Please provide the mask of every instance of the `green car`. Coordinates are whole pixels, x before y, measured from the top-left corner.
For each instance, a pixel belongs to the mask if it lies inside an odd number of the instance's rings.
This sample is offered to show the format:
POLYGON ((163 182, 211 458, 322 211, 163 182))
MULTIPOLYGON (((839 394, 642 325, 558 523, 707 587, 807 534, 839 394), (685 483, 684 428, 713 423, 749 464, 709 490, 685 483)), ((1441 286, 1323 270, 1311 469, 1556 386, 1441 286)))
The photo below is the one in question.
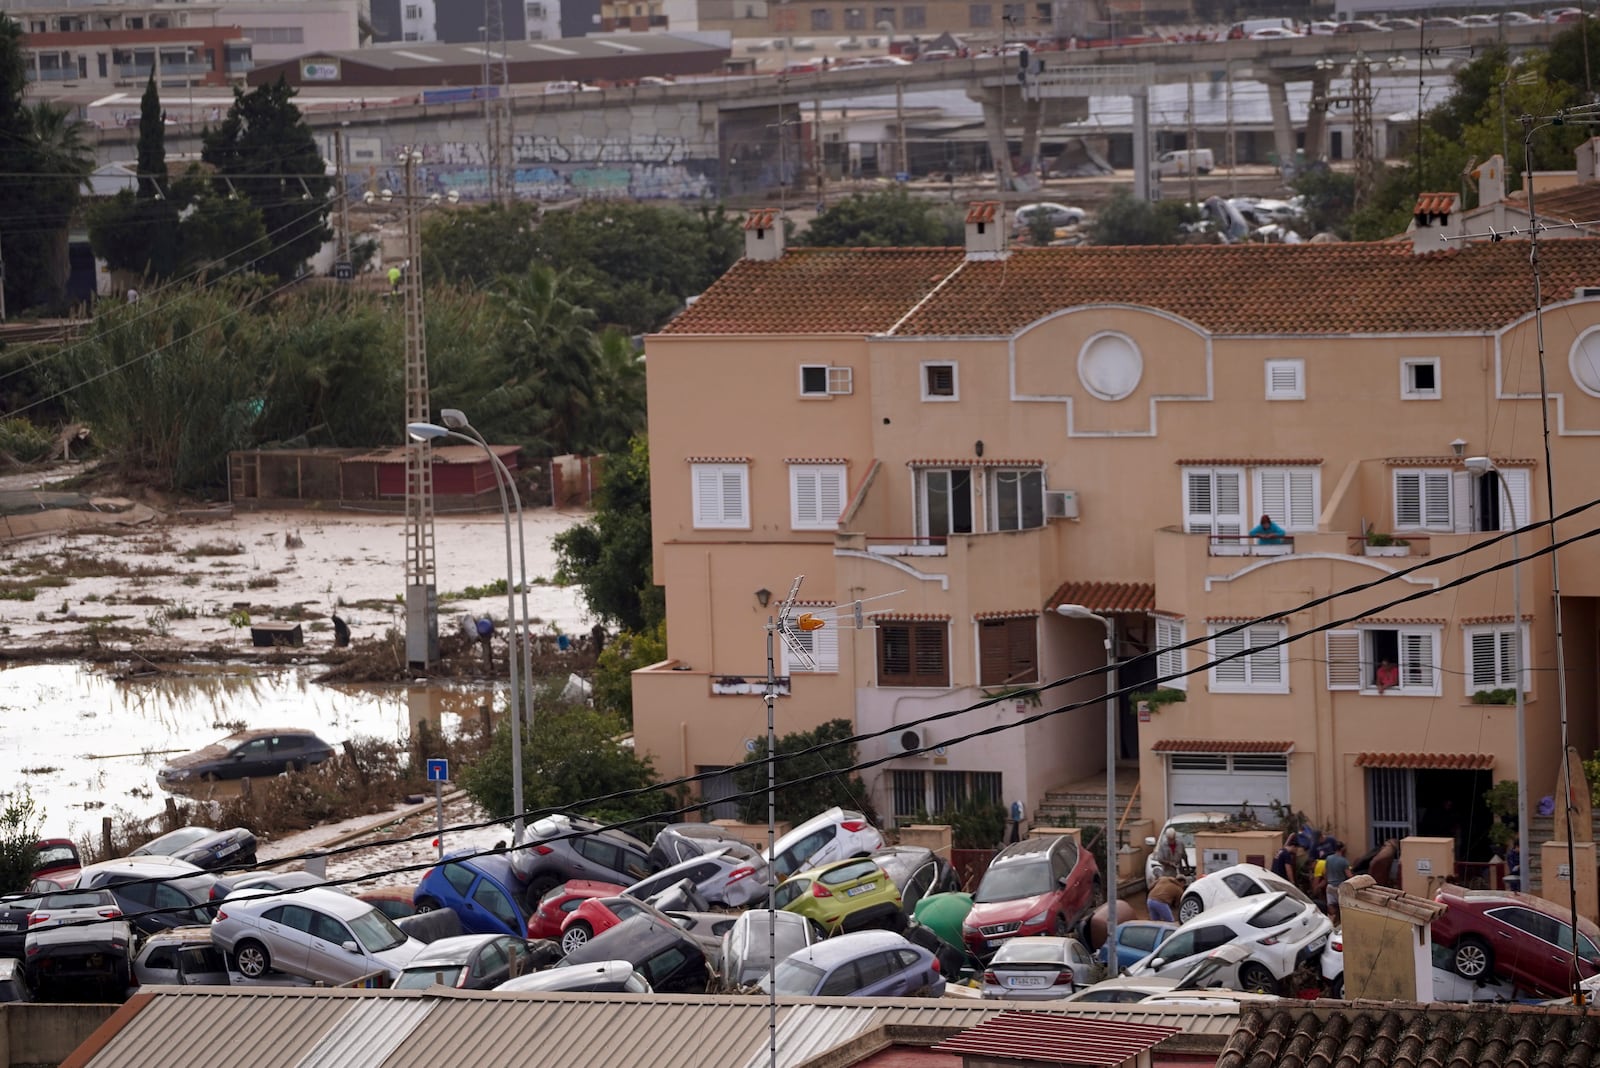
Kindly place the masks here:
POLYGON ((853 858, 794 874, 775 889, 775 901, 778 907, 805 917, 829 934, 881 927, 901 931, 905 924, 900 893, 893 880, 870 859, 853 858))

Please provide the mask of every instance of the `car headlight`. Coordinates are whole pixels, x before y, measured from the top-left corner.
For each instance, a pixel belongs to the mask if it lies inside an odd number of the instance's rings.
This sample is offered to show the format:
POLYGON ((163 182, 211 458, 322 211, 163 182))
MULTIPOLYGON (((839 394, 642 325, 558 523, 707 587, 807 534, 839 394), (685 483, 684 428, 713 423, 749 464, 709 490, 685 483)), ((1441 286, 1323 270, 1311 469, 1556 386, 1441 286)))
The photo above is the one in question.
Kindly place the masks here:
POLYGON ((1023 926, 1031 926, 1044 923, 1047 919, 1049 914, 1049 909, 1047 908, 1034 915, 1029 917, 1023 921, 1023 926))
POLYGON ((961 923, 962 932, 975 932, 978 928, 970 919, 964 918, 961 923))

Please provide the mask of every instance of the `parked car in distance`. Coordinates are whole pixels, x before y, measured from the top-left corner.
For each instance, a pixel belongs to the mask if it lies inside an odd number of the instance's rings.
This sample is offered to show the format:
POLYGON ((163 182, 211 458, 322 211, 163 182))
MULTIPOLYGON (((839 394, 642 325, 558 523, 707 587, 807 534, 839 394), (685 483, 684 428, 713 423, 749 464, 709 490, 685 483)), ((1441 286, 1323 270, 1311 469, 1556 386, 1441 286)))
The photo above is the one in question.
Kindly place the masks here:
POLYGON ((611 897, 622 894, 625 888, 619 884, 584 880, 571 880, 548 891, 540 900, 528 922, 526 932, 528 938, 559 939, 567 919, 583 902, 592 898, 611 897))
POLYGON ((886 926, 895 931, 903 929, 906 921, 899 892, 889 875, 869 858, 852 858, 801 872, 784 881, 774 891, 774 902, 778 907, 798 914, 815 923, 821 931, 831 934, 886 926))
POLYGON ((56 887, 64 889, 70 887, 82 865, 76 845, 71 839, 62 838, 41 839, 35 846, 36 851, 33 869, 29 880, 49 876, 56 887))
POLYGON ((872 931, 843 935, 819 942, 780 961, 775 970, 760 982, 762 990, 790 996, 917 996, 942 997, 946 984, 934 955, 893 932, 872 931))
POLYGON ((775 842, 770 859, 774 878, 782 880, 805 868, 816 868, 836 861, 858 856, 867 856, 884 845, 883 835, 861 813, 834 807, 793 829, 775 842))
POLYGON ((176 927, 150 936, 144 942, 133 961, 132 987, 159 985, 230 985, 230 978, 224 954, 212 943, 210 926, 176 927))
POLYGON ((372 904, 392 920, 398 920, 416 914, 415 900, 416 884, 402 884, 369 888, 354 894, 357 899, 372 904))
POLYGON ((1094 907, 1098 870, 1094 857, 1066 835, 1047 838, 1035 838, 1009 844, 993 859, 973 896, 973 908, 962 922, 962 935, 970 953, 985 959, 1008 938, 1039 934, 1069 935, 1081 917, 1094 907))
POLYGON ((1410 17, 1396 16, 1387 18, 1372 20, 1380 29, 1394 32, 1413 31, 1417 30, 1421 25, 1419 20, 1410 17))
POLYGON ((285 891, 326 884, 327 880, 303 870, 284 872, 246 872, 220 877, 212 885, 209 895, 211 901, 224 900, 230 894, 249 889, 261 889, 277 891, 285 891))
POLYGON ((211 926, 214 945, 235 958, 238 971, 247 979, 257 979, 272 970, 332 984, 348 982, 376 972, 385 972, 391 980, 424 949, 424 944, 410 938, 374 907, 331 889, 314 888, 288 895, 246 893, 224 903, 211 926))
POLYGON ((732 992, 758 982, 773 970, 775 963, 810 946, 815 940, 814 929, 809 921, 795 913, 757 908, 741 913, 723 936, 719 957, 719 976, 721 989, 732 992), (775 938, 776 956, 771 953, 775 938))
MULTIPOLYGON (((1136 962, 1149 956, 1179 925, 1175 923, 1152 920, 1120 920, 1116 930, 1118 970, 1123 971, 1136 962)), ((1094 959, 1103 964, 1106 960, 1106 946, 1102 945, 1094 954, 1094 959)))
POLYGON ((1223 985, 1240 990, 1281 993, 1283 984, 1302 963, 1315 963, 1326 946, 1333 925, 1310 901, 1298 900, 1281 892, 1216 907, 1179 926, 1150 957, 1129 967, 1128 975, 1181 976, 1213 950, 1231 944, 1246 949, 1250 955, 1230 973, 1225 969, 1217 974, 1223 985))
POLYGON ((236 865, 252 865, 256 863, 257 839, 247 828, 238 827, 224 830, 202 827, 185 827, 170 832, 148 842, 133 850, 128 856, 139 857, 158 855, 175 857, 207 870, 236 865))
POLYGON ((961 881, 956 872, 945 859, 932 851, 920 846, 896 845, 883 847, 871 854, 870 859, 887 873, 900 892, 903 910, 908 916, 913 912, 918 901, 927 895, 961 890, 961 881))
POLYGON ((1165 873, 1155 858, 1155 849, 1164 841, 1168 830, 1176 831, 1184 851, 1187 870, 1191 873, 1197 870, 1194 834, 1215 825, 1233 821, 1236 817, 1232 814, 1221 812, 1185 812, 1174 815, 1165 822, 1157 834, 1145 839, 1145 846, 1153 851, 1146 859, 1145 876, 1147 887, 1152 887, 1165 873))
POLYGON ((747 858, 725 849, 719 849, 674 864, 629 886, 626 893, 642 901, 668 889, 684 879, 692 880, 696 890, 707 903, 736 909, 746 907, 767 896, 767 865, 765 859, 757 855, 747 858))
POLYGON ((654 991, 673 993, 705 993, 709 986, 710 972, 705 953, 700 944, 671 922, 664 922, 655 915, 646 913, 632 916, 598 935, 569 954, 557 965, 558 969, 615 960, 626 960, 647 980, 654 991))
POLYGON ((760 858, 760 851, 743 840, 729 834, 725 828, 713 824, 688 822, 669 825, 658 832, 651 844, 649 855, 656 864, 663 868, 709 853, 721 850, 745 858, 760 858))
POLYGON ((1336 35, 1391 32, 1393 27, 1368 20, 1354 19, 1338 23, 1335 31, 1336 35))
POLYGON ((1176 916, 1181 924, 1188 922, 1209 908, 1247 898, 1276 893, 1283 893, 1299 901, 1310 904, 1310 899, 1296 886, 1258 865, 1238 864, 1202 877, 1188 887, 1180 901, 1176 916))
POLYGON ((33 991, 27 979, 24 965, 22 959, 0 957, 0 1004, 28 1002, 34 999, 33 991))
POLYGON ((157 772, 157 782, 165 789, 194 782, 267 776, 302 770, 332 758, 334 749, 311 731, 297 728, 262 728, 235 732, 217 742, 170 761, 157 772))
POLYGON ((1451 968, 1462 977, 1473 981, 1499 978, 1534 996, 1554 997, 1570 993, 1568 985, 1574 966, 1581 981, 1600 974, 1600 927, 1580 915, 1578 923, 1578 953, 1574 963, 1570 914, 1559 906, 1536 897, 1510 891, 1472 890, 1447 883, 1433 898, 1447 909, 1431 922, 1434 943, 1449 950, 1451 968))
POLYGON ((649 981, 635 969, 631 960, 601 961, 566 967, 555 968, 509 980, 495 989, 505 992, 527 992, 642 993, 647 994, 653 992, 649 981))
POLYGON ((519 888, 509 859, 502 854, 476 855, 472 849, 446 855, 443 862, 426 871, 416 890, 415 903, 419 913, 447 907, 459 917, 464 934, 505 934, 519 938, 526 937, 528 919, 519 900, 519 888))
POLYGON ((184 860, 162 854, 105 861, 81 869, 77 884, 80 889, 105 888, 111 890, 128 920, 139 930, 147 934, 174 927, 205 924, 211 920, 210 891, 216 877, 184 860))
POLYGON ((1252 40, 1270 40, 1298 38, 1302 35, 1296 31, 1280 27, 1266 27, 1252 32, 1248 38, 1252 40))
POLYGON ((531 910, 552 889, 564 882, 575 879, 609 882, 628 886, 656 872, 660 866, 649 855, 649 848, 633 836, 581 817, 558 814, 540 818, 527 825, 510 855, 515 876, 526 885, 525 901, 531 910))
POLYGON ((1016 209, 1013 218, 1014 229, 1018 232, 1027 231, 1036 217, 1043 217, 1051 227, 1058 229, 1082 224, 1087 218, 1088 212, 1084 209, 1052 202, 1041 202, 1023 205, 1016 209))
POLYGON ((434 985, 474 990, 487 990, 532 971, 535 965, 527 941, 502 934, 474 934, 440 940, 430 944, 407 964, 393 984, 394 989, 425 989, 434 985))
POLYGON ((129 984, 131 969, 132 930, 113 894, 107 889, 75 889, 43 895, 29 916, 24 949, 25 977, 31 989, 41 995, 64 984, 94 987, 104 997, 121 1000, 129 984))
POLYGON ((7 894, 0 898, 0 959, 7 958, 22 959, 25 937, 28 925, 27 920, 40 898, 39 893, 7 894))
POLYGON ((1090 984, 1094 967, 1089 951, 1074 937, 1030 936, 1008 940, 995 954, 982 976, 981 997, 993 1000, 1021 1000, 1060 999, 1074 992, 1078 986, 1090 984))

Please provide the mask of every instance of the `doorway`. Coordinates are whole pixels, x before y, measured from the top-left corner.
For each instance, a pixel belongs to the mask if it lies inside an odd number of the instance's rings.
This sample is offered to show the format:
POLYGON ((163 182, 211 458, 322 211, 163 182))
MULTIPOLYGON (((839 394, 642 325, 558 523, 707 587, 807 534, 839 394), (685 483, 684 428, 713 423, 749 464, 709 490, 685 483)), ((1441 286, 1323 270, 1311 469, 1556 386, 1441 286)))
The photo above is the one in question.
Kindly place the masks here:
POLYGON ((1494 852, 1487 833, 1494 820, 1483 797, 1492 785, 1492 773, 1486 770, 1374 768, 1368 770, 1369 848, 1375 849, 1389 838, 1402 838, 1413 835, 1455 838, 1457 861, 1486 862, 1494 852))

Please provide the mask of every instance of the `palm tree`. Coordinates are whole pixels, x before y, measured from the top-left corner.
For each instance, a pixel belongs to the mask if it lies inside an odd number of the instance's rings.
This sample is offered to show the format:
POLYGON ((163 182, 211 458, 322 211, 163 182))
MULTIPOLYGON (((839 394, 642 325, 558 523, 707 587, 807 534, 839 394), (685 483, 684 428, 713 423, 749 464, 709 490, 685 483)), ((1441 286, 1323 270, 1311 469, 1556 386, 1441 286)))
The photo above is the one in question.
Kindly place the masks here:
POLYGON ((601 454, 626 452, 631 438, 645 431, 645 362, 630 336, 618 329, 608 329, 599 336, 596 354, 594 418, 586 421, 585 433, 581 442, 584 451, 601 454))
POLYGON ((52 231, 43 250, 43 269, 54 290, 64 289, 70 270, 68 251, 68 229, 79 202, 84 183, 95 167, 93 152, 86 139, 89 125, 72 116, 71 109, 40 101, 27 111, 35 173, 40 175, 34 187, 35 203, 41 208, 40 221, 52 231))
POLYGON ((553 452, 569 452, 579 440, 579 428, 596 399, 595 369, 599 344, 593 331, 594 313, 569 298, 569 276, 546 265, 535 263, 524 274, 502 278, 493 296, 506 322, 502 348, 505 365, 503 382, 485 396, 479 404, 488 426, 497 426, 503 436, 543 446, 553 452))

